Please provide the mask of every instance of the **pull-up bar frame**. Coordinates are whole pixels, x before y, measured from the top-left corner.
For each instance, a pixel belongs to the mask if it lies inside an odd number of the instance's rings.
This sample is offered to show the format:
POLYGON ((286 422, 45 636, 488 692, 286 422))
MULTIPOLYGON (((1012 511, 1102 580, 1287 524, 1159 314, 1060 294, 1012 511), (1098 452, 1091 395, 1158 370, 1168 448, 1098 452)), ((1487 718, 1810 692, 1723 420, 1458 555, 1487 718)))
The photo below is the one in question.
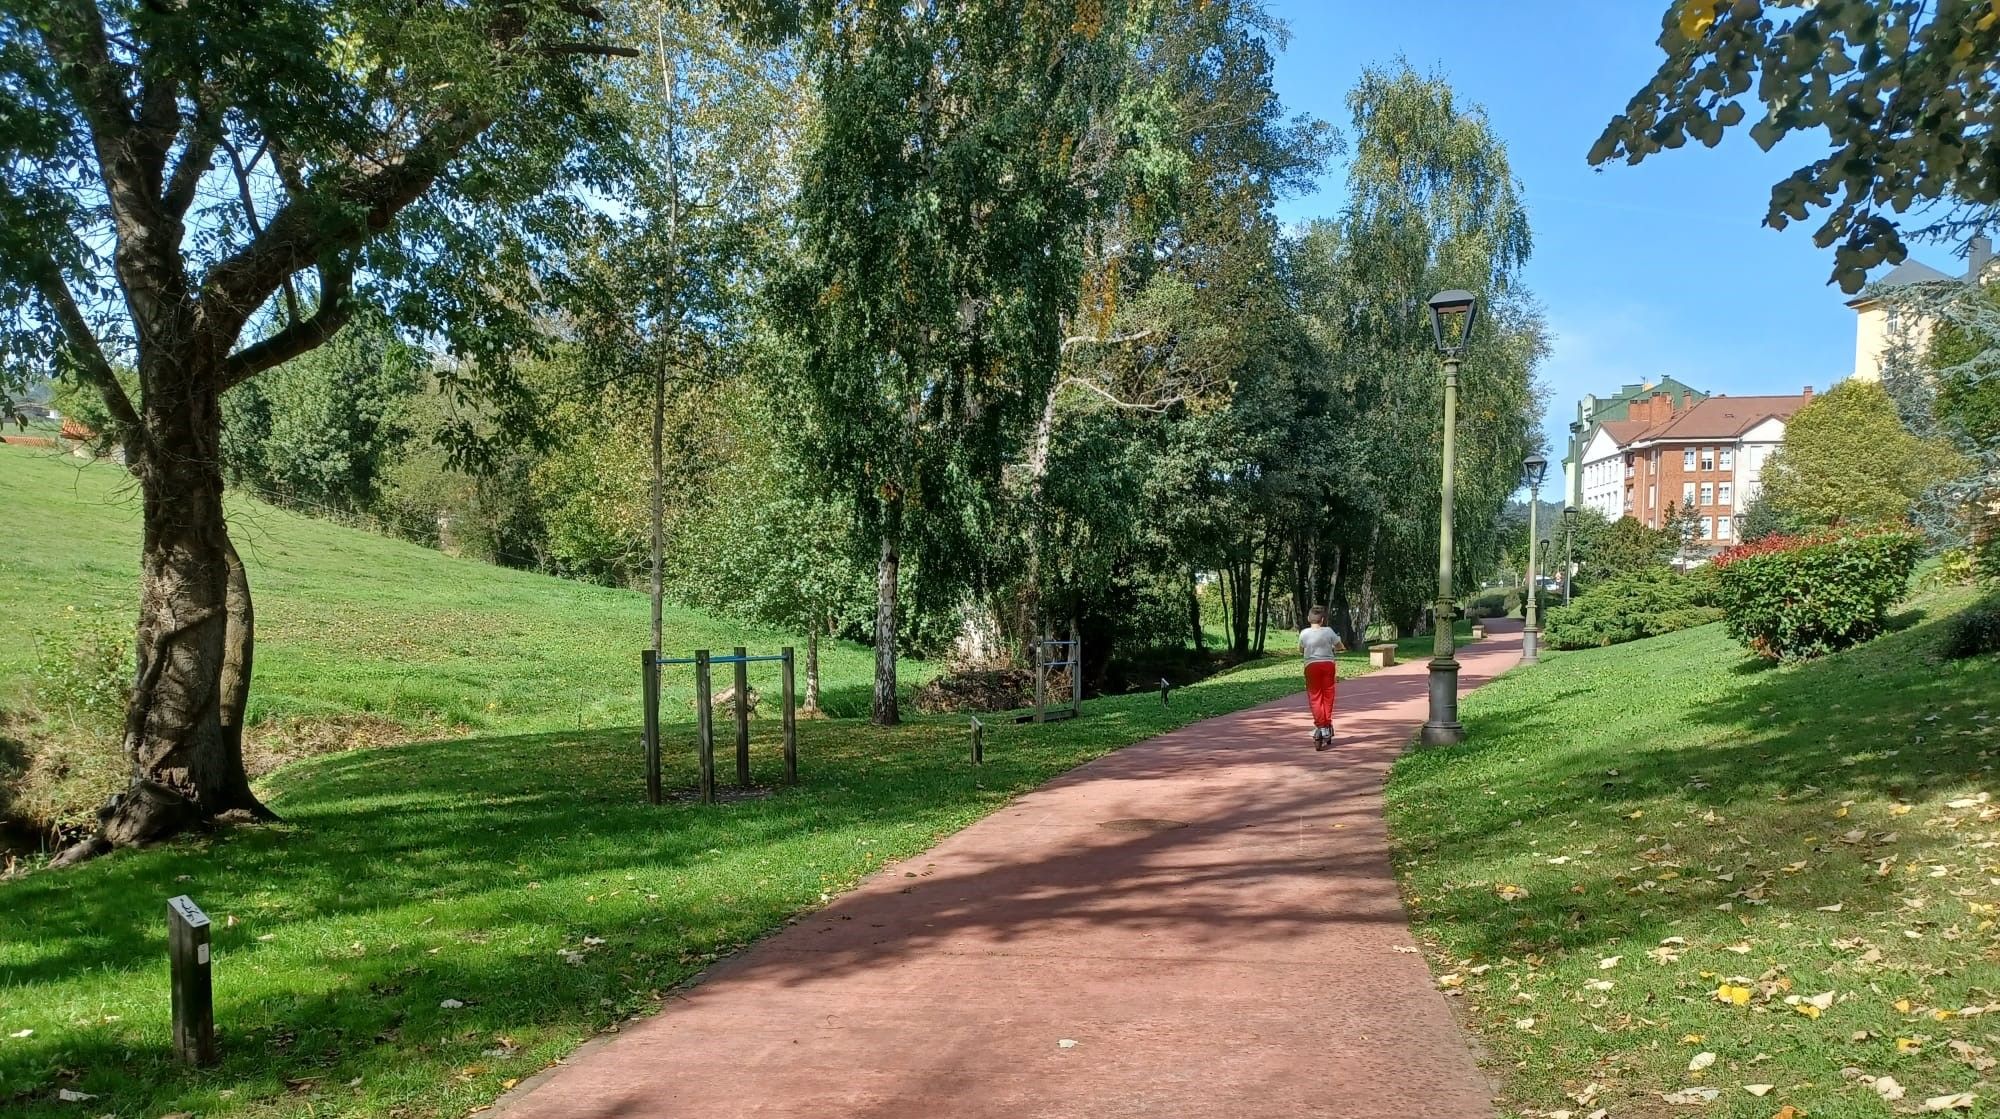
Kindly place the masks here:
POLYGON ((727 656, 712 656, 708 650, 696 650, 694 656, 683 658, 661 657, 656 649, 642 652, 643 739, 648 803, 663 804, 659 709, 661 667, 691 665, 695 668, 697 741, 700 773, 699 788, 701 803, 717 803, 714 746, 712 667, 730 664, 734 669, 734 710, 737 784, 746 788, 751 784, 749 741, 747 666, 752 663, 780 663, 782 667, 782 720, 784 784, 797 784, 796 683, 796 660, 794 647, 786 646, 776 655, 751 655, 741 646, 727 656))

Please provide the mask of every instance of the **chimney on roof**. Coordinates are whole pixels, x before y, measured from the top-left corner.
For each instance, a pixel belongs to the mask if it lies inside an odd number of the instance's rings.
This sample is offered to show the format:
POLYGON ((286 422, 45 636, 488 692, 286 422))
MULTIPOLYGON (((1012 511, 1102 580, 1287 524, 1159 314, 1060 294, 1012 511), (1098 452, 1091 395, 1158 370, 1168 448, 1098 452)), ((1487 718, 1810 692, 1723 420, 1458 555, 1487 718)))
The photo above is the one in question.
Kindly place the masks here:
POLYGON ((1970 281, 1979 282, 1993 258, 1992 244, 1989 238, 1982 234, 1973 238, 1968 247, 1968 270, 1965 278, 1970 281))
POLYGON ((1813 386, 1809 384, 1804 387, 1802 395, 1810 399, 1814 394, 1813 386))

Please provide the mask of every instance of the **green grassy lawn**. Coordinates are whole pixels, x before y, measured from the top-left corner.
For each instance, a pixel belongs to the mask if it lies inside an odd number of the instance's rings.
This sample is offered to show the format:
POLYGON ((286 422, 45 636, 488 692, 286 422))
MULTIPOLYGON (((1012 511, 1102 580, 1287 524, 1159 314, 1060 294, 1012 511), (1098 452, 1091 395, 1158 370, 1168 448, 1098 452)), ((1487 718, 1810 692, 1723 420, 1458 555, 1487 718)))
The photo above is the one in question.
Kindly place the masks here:
MULTIPOLYGON (((471 734, 528 734, 636 725, 639 719, 638 654, 648 640, 648 604, 644 595, 497 567, 231 496, 229 512, 233 536, 249 568, 259 627, 248 745, 255 765, 370 743, 471 734)), ((0 578, 0 748, 8 732, 3 713, 24 709, 39 652, 61 657, 95 635, 127 643, 136 602, 139 520, 132 479, 119 468, 33 448, 0 446, 0 495, 11 543, 0 578)), ((43 756, 16 795, 20 814, 39 819, 82 819, 126 778, 109 733, 38 735, 43 756)), ((669 650, 751 648, 762 653, 804 643, 804 637, 671 608, 664 615, 669 650)), ((822 646, 823 707, 831 714, 861 715, 869 705, 872 653, 850 642, 822 646)), ((693 721, 693 671, 681 668, 663 675, 663 719, 693 721)), ((753 664, 750 683, 766 697, 778 695, 778 667, 753 664)), ((906 688, 927 680, 931 666, 908 660, 901 674, 906 688)), ((0 782, 5 780, 9 757, 0 751, 0 782)))
MULTIPOLYGON (((260 639, 254 713, 267 726, 349 725, 359 715, 436 738, 291 763, 257 784, 285 823, 189 840, 0 883, 0 1115, 458 1116, 636 1011, 717 958, 823 902, 887 860, 914 853, 1027 789, 1085 760, 1164 730, 1300 690, 1297 657, 1265 659, 1177 690, 1168 709, 1151 693, 1089 701, 1075 721, 989 727, 986 766, 971 767, 963 718, 920 719, 890 731, 842 718, 800 724, 802 785, 713 807, 643 804, 633 664, 645 625, 644 598, 464 561, 243 501, 231 510, 258 597, 260 639), (163 903, 185 892, 212 914, 221 1067, 196 1073, 170 1063, 163 903)), ((0 629, 0 706, 20 698, 40 641, 95 623, 128 627, 137 521, 122 473, 16 448, 0 449, 0 502, 23 541, 0 569, 0 608, 22 623, 0 629)), ((777 646, 788 639, 678 612, 669 618, 677 647, 777 646)), ((867 652, 843 647, 826 658, 834 710, 866 707, 867 652)), ((696 781, 690 725, 667 729, 668 786, 685 794, 696 781)), ((775 719, 756 723, 758 783, 777 777, 775 719)), ((667 711, 686 720, 688 683, 669 678, 667 711)), ((1343 673, 1366 672, 1365 656, 1346 656, 1343 673)))
POLYGON ((1555 655, 1467 697, 1465 746, 1406 755, 1391 776, 1389 813, 1409 908, 1439 977, 1504 1073, 1509 1115, 1710 1116, 1727 1119, 1878 1117, 1976 1100, 1951 1114, 2000 1115, 2000 931, 2000 801, 1993 798, 2000 745, 2000 657, 1938 662, 1930 655, 1946 618, 1971 598, 1960 590, 1920 598, 1897 633, 1817 663, 1775 668, 1749 658, 1714 625, 1613 648, 1555 655))
MULTIPOLYGON (((1299 690, 1297 658, 1272 658, 1175 691, 1170 709, 1148 694, 1088 701, 1083 718, 1048 724, 991 726, 983 768, 970 766, 963 719, 925 719, 888 731, 845 719, 801 724, 802 785, 718 807, 644 805, 635 734, 628 730, 489 735, 339 754, 287 766, 259 786, 286 823, 112 856, 76 869, 0 883, 0 1113, 25 1116, 81 1115, 58 1091, 90 1092, 89 1115, 454 1116, 481 1104, 731 951, 845 888, 885 861, 914 853, 1027 789, 1085 760, 1144 737, 1299 690), (191 894, 215 919, 215 978, 223 1063, 215 1071, 187 1072, 170 1063, 163 905, 174 894, 191 894)), ((669 784, 685 790, 695 779, 690 742, 671 740, 669 784)), ((777 777, 774 736, 760 727, 756 780, 777 777)))

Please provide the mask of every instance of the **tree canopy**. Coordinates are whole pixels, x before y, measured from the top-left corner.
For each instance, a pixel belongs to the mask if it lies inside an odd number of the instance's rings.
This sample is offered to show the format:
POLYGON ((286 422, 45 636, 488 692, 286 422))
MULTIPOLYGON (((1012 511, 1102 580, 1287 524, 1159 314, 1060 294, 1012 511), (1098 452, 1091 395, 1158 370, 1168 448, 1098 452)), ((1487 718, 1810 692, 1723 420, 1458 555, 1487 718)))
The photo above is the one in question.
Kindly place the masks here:
POLYGON ((1915 237, 1958 240, 1994 224, 2000 197, 2000 155, 1990 121, 2000 109, 2000 86, 1992 80, 1991 61, 2000 51, 2000 10, 1981 0, 1672 0, 1664 11, 1658 43, 1664 56, 1655 75, 1609 123, 1588 154, 1593 165, 1621 158, 1633 164, 1693 140, 1711 148, 1749 116, 1746 106, 1761 108, 1749 135, 1767 151, 1792 134, 1822 133, 1828 149, 1774 185, 1764 222, 1779 229, 1822 212, 1813 240, 1823 248, 1837 245, 1831 279, 1850 294, 1861 290, 1870 267, 1907 257, 1902 215, 1923 215, 1915 237))

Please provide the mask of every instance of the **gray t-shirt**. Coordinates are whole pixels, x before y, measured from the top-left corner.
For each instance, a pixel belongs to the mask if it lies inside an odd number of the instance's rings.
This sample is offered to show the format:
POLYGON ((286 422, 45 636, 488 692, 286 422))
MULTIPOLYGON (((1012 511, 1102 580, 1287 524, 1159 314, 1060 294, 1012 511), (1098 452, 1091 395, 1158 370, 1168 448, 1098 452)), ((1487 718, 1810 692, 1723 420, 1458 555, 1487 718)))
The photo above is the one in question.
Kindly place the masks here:
POLYGON ((1334 629, 1322 625, 1309 627, 1301 631, 1299 638, 1300 649, 1306 662, 1325 661, 1333 661, 1339 644, 1339 637, 1334 629))

